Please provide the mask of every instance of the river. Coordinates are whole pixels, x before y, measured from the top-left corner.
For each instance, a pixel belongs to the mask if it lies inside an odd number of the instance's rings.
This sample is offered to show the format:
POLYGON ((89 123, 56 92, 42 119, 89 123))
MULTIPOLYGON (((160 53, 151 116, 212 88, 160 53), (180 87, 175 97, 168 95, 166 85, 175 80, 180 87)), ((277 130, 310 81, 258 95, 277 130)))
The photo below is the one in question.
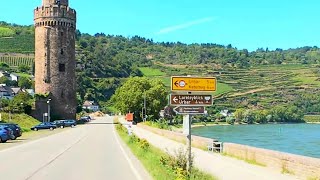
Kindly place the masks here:
POLYGON ((311 157, 320 158, 320 124, 303 124, 276 124, 254 125, 229 125, 198 127, 192 129, 192 134, 204 137, 215 138, 223 142, 230 142, 268 149, 302 155, 311 157))

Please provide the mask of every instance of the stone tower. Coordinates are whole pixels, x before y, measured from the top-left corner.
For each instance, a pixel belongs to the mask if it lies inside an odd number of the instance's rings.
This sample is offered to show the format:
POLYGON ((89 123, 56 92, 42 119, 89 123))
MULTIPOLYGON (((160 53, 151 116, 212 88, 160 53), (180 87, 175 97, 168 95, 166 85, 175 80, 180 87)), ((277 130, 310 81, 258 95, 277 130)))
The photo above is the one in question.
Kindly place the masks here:
POLYGON ((76 89, 75 68, 76 64, 75 59, 75 41, 76 19, 76 11, 69 7, 69 3, 68 0, 43 0, 42 6, 38 7, 34 10, 35 40, 35 93, 37 94, 36 107, 37 116, 41 118, 43 114, 49 111, 49 104, 51 117, 55 116, 57 118, 75 118, 77 104, 76 97, 76 89))

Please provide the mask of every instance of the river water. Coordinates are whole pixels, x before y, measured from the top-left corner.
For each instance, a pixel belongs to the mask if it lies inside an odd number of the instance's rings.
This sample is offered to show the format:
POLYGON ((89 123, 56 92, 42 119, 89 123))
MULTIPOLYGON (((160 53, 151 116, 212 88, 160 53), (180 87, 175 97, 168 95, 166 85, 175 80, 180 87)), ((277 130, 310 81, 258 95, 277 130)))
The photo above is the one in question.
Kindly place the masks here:
POLYGON ((265 125, 242 125, 212 126, 193 128, 192 130, 192 134, 204 137, 215 138, 223 142, 230 142, 268 149, 302 155, 312 157, 320 158, 320 124, 267 124, 265 125))

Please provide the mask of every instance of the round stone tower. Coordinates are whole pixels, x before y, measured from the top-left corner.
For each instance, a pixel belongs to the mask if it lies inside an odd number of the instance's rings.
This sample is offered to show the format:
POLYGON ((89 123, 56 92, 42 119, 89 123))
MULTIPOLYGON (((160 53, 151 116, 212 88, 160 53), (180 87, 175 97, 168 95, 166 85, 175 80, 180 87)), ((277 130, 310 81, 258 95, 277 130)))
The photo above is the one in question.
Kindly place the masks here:
POLYGON ((35 91, 37 99, 36 104, 36 110, 39 118, 50 110, 51 117, 55 116, 57 118, 75 118, 77 104, 76 97, 76 89, 75 68, 76 64, 75 59, 75 41, 76 19, 76 11, 69 7, 69 3, 68 0, 43 0, 42 6, 38 7, 34 10, 35 40, 35 91))

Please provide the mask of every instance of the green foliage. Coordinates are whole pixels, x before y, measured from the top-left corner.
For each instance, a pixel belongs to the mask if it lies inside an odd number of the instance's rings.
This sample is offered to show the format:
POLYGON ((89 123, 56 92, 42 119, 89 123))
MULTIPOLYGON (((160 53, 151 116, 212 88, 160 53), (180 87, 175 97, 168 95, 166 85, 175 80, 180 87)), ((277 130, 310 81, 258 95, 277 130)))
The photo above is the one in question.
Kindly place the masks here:
POLYGON ((29 72, 31 68, 29 68, 31 67, 25 64, 20 64, 18 67, 19 72, 25 73, 29 72))
POLYGON ((11 72, 12 70, 8 64, 1 62, 0 65, 0 70, 2 71, 6 71, 11 72))
POLYGON ((42 94, 40 93, 36 93, 35 96, 36 99, 44 99, 49 97, 50 93, 49 92, 47 93, 42 94))
POLYGON ((22 112, 30 115, 31 113, 32 106, 34 102, 34 99, 26 92, 21 92, 14 96, 15 97, 11 100, 3 99, 0 100, 1 106, 2 109, 7 112, 15 112, 22 113, 22 112))
POLYGON ((9 77, 3 76, 1 77, 0 78, 0 84, 10 84, 10 80, 7 78, 9 77))
POLYGON ((9 28, 5 27, 1 27, 0 25, 0 38, 3 37, 10 37, 16 34, 15 33, 15 32, 9 28))
POLYGON ((22 53, 27 53, 34 52, 34 27, 33 25, 27 26, 20 26, 15 24, 11 24, 1 21, 0 22, 0 52, 4 52, 9 53, 7 52, 22 53), (7 38, 2 38, 5 37, 7 38))
POLYGON ((23 76, 19 78, 18 81, 18 86, 21 88, 26 89, 30 89, 32 86, 32 80, 30 78, 26 77, 23 77, 23 76))
POLYGON ((167 104, 166 96, 167 98, 167 93, 163 84, 160 80, 151 81, 151 80, 144 78, 136 77, 134 78, 129 78, 121 87, 117 89, 115 93, 112 97, 110 101, 114 106, 117 109, 124 114, 128 112, 134 112, 136 120, 142 117, 139 115, 143 106, 144 98, 145 94, 147 107, 146 109, 147 115, 151 115, 158 118, 160 110, 167 104))
POLYGON ((320 122, 320 115, 305 115, 303 119, 307 122, 311 122, 309 123, 316 122, 320 122))
POLYGON ((254 123, 258 123, 279 122, 304 122, 303 117, 303 112, 298 108, 294 106, 288 106, 286 107, 278 105, 273 107, 268 110, 254 110, 246 109, 248 110, 241 109, 237 109, 234 114, 236 119, 236 122, 241 123, 246 123, 250 124, 254 123))
POLYGON ((229 124, 234 124, 235 120, 236 119, 232 116, 228 116, 227 118, 226 116, 226 122, 229 124))
POLYGON ((29 131, 31 130, 29 129, 35 125, 39 124, 39 121, 28 115, 24 114, 10 113, 11 114, 7 113, 1 112, 1 116, 2 122, 10 122, 19 124, 19 125, 22 129, 24 132, 29 131))
POLYGON ((142 67, 140 68, 139 68, 141 72, 142 72, 144 76, 148 77, 157 76, 163 76, 167 74, 163 72, 158 69, 155 69, 147 67, 142 67))

